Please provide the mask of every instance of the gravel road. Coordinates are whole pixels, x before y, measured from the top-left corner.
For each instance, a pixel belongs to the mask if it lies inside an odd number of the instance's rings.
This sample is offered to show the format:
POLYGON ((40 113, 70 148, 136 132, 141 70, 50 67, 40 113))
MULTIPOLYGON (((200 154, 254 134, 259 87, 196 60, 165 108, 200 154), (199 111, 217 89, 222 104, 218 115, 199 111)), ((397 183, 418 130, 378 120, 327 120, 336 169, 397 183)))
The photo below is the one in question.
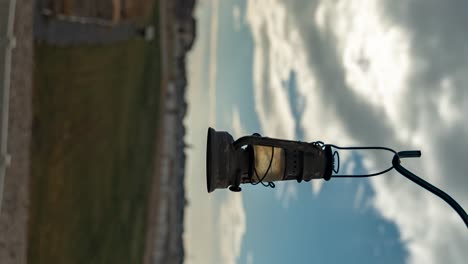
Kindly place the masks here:
POLYGON ((17 0, 15 24, 16 47, 13 51, 12 64, 10 98, 8 149, 12 159, 5 178, 4 193, 0 218, 0 263, 4 264, 17 263, 26 263, 27 227, 29 184, 31 128, 32 116, 32 85, 33 51, 33 28, 32 24, 33 10, 33 1, 23 0, 17 0))

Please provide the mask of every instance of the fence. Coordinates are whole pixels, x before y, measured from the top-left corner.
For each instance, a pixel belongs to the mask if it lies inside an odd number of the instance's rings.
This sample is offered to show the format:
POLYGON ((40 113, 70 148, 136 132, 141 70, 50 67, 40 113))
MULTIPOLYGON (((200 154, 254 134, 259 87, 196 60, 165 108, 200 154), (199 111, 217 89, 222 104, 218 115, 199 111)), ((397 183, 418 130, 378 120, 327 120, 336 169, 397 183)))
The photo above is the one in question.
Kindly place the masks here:
POLYGON ((112 26, 127 20, 132 20, 149 15, 152 9, 152 0, 43 0, 40 7, 42 15, 64 21, 86 24, 93 24, 105 26, 112 26))
POLYGON ((10 158, 7 145, 8 141, 8 127, 9 107, 11 66, 12 50, 15 45, 15 41, 13 29, 16 5, 16 0, 0 0, 0 112, 0 181, 0 213, 2 203, 4 182, 6 170, 10 162, 10 158))

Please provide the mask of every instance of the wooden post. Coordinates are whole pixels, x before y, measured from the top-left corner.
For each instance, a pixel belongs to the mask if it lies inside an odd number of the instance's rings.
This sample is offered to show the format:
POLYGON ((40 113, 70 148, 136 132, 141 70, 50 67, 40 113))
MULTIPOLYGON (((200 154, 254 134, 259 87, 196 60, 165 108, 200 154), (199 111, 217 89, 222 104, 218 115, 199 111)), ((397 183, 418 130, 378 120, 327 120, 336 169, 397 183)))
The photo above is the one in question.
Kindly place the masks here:
POLYGON ((115 24, 119 23, 121 18, 121 11, 122 7, 121 4, 121 0, 112 0, 112 23, 115 24))

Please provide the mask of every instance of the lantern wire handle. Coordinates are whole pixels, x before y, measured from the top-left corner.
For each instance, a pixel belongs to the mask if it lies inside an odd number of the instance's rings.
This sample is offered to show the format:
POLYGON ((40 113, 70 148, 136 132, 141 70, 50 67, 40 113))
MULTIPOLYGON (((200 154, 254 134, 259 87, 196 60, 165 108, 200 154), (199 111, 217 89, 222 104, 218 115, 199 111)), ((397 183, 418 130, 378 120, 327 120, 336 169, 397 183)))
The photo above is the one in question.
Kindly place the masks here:
MULTIPOLYGON (((397 152, 391 148, 374 146, 366 147, 342 147, 331 144, 325 144, 320 141, 316 141, 318 142, 314 142, 314 143, 323 147, 328 146, 336 149, 347 150, 383 150, 391 152, 395 154, 397 154, 397 152)), ((384 170, 375 173, 369 174, 361 174, 351 175, 341 174, 333 175, 330 177, 335 178, 348 178, 346 177, 360 178, 371 177, 383 174, 393 169, 395 167, 391 166, 390 167, 384 170)), ((339 153, 335 150, 332 157, 337 157, 337 167, 333 166, 333 170, 336 174, 337 173, 339 172, 340 164, 339 153)))
POLYGON ((263 181, 268 174, 271 169, 273 159, 274 155, 274 147, 272 147, 272 154, 270 160, 269 165, 266 171, 262 177, 261 179, 258 174, 256 169, 255 168, 253 169, 256 176, 258 180, 258 182, 251 182, 252 185, 256 185, 260 183, 264 186, 267 187, 275 188, 275 184, 272 182, 264 183, 263 181))

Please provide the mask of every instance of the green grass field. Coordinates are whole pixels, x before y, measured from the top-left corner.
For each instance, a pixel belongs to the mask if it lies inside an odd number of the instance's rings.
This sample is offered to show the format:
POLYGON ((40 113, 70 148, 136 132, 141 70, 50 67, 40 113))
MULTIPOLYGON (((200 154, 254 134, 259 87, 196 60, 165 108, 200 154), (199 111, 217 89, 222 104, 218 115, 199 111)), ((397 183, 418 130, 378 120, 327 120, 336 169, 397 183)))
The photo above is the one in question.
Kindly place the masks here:
POLYGON ((33 107, 34 111, 32 157, 31 194, 28 255, 28 263, 141 263, 143 257, 149 189, 152 176, 160 92, 160 73, 159 40, 148 44, 138 39, 105 46, 55 47, 36 43, 34 76, 35 80, 33 107))

